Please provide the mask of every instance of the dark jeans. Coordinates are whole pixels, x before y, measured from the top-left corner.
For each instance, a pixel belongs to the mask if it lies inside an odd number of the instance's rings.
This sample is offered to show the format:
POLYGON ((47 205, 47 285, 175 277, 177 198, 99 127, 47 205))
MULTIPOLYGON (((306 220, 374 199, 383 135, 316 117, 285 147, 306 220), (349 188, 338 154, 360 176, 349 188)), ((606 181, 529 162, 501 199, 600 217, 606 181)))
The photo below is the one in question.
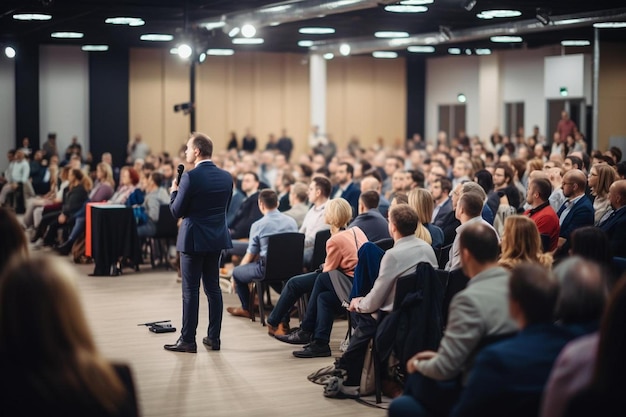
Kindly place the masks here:
POLYGON ((416 372, 408 376, 405 382, 403 395, 393 400, 389 407, 389 417, 396 417, 413 416, 418 417, 441 417, 450 415, 451 411, 458 402, 462 390, 459 378, 441 381, 434 380, 416 372))
POLYGON ((313 332, 313 339, 325 343, 329 342, 333 323, 336 315, 346 310, 341 307, 341 303, 335 292, 328 273, 323 271, 316 279, 310 297, 306 312, 300 328, 306 331, 313 332))
POLYGON ((191 343, 195 341, 199 310, 199 289, 201 281, 208 300, 209 321, 208 332, 209 340, 220 340, 223 306, 222 293, 219 284, 219 264, 220 252, 196 253, 192 254, 180 252, 180 258, 182 281, 183 307, 183 314, 181 334, 183 341, 191 343))
POLYGON ((238 266, 233 269, 233 277, 235 284, 235 290, 240 299, 241 305, 244 310, 249 310, 249 303, 250 293, 249 284, 255 279, 263 279, 265 266, 264 259, 247 264, 238 266))
POLYGON ((289 313, 291 308, 302 295, 312 292, 318 273, 316 272, 312 272, 295 276, 289 279, 280 293, 280 296, 275 306, 267 320, 269 324, 275 327, 281 323, 289 323, 290 317, 289 313))
POLYGON ((363 367, 369 343, 376 333, 377 324, 377 320, 369 314, 364 314, 352 312, 351 317, 352 324, 354 329, 350 339, 349 345, 347 349, 339 360, 338 367, 347 371, 347 378, 344 385, 351 386, 359 386, 363 367))

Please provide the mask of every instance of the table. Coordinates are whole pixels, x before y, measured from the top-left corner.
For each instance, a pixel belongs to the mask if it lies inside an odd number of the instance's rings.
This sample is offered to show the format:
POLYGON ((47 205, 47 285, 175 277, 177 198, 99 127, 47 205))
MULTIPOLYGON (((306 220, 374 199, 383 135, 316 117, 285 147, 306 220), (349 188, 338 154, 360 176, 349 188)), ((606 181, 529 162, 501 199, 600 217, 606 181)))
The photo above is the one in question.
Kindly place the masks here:
POLYGON ((103 203, 88 203, 86 213, 86 243, 85 254, 93 258, 95 264, 93 276, 108 276, 121 274, 121 267, 127 259, 136 270, 141 262, 141 251, 137 231, 136 223, 132 209, 123 205, 103 203))

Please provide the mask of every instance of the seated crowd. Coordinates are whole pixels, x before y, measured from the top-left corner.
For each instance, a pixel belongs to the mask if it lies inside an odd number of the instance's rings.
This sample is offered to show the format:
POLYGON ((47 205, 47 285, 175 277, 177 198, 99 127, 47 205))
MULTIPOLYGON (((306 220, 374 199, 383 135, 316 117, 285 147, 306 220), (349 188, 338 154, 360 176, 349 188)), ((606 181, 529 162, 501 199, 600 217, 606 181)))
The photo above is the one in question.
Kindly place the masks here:
MULTIPOLYGON (((304 234, 303 271, 275 289, 280 295, 267 320, 268 334, 282 342, 303 346, 292 353, 296 358, 332 357, 331 334, 335 318, 348 315, 350 328, 342 351, 324 380, 324 396, 332 398, 356 398, 367 394, 362 377, 371 340, 390 322, 403 296, 396 291, 398 279, 415 275, 419 283, 419 335, 409 331, 416 342, 400 353, 395 344, 382 359, 382 378, 392 380, 399 388, 385 393, 394 398, 389 406, 389 416, 500 415, 574 416, 598 408, 608 412, 621 404, 623 327, 626 289, 622 276, 626 254, 626 168, 618 148, 587 154, 578 139, 561 141, 557 134, 551 147, 537 134, 514 141, 494 134, 488 144, 476 138, 438 138, 436 144, 425 144, 418 135, 395 147, 361 147, 354 141, 345 149, 339 149, 327 139, 296 160, 273 141, 262 151, 249 132, 241 149, 233 136, 227 150, 214 154, 213 161, 233 176, 233 194, 226 218, 234 247, 222 253, 222 275, 231 278, 241 305, 226 308, 234 316, 249 318, 256 307, 250 299, 250 282, 263 277, 269 235, 298 232, 304 234), (324 263, 315 265, 316 238, 329 229, 324 263), (300 298, 308 300, 298 328, 290 328, 290 320, 300 298), (451 276, 464 276, 463 285, 451 293, 451 276), (438 289, 440 275, 446 276, 448 285, 438 289)), ((172 183, 181 155, 152 154, 139 135, 130 145, 124 166, 112 166, 109 154, 90 172, 76 145, 60 164, 54 154, 43 153, 49 186, 44 193, 36 193, 34 185, 22 188, 26 204, 22 227, 31 231, 31 238, 66 254, 84 232, 85 203, 92 201, 125 204, 137 209, 138 236, 154 236, 160 205, 169 203, 168 186, 172 183)), ((3 203, 15 189, 12 182, 27 156, 17 149, 0 196, 3 203)))

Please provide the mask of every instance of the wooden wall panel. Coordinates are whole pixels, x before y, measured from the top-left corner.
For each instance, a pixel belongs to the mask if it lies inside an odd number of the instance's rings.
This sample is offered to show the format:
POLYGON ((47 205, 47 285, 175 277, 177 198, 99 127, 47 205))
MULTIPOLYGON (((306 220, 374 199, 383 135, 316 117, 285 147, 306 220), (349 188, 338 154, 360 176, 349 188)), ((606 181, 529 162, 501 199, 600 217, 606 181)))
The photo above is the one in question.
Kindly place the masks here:
POLYGON ((626 57, 623 52, 624 48, 624 44, 607 43, 602 43, 600 54, 599 85, 598 91, 599 107, 598 132, 598 146, 600 150, 607 150, 610 136, 626 136, 626 118, 624 118, 624 108, 626 108, 626 74, 623 69, 626 68, 626 57))
POLYGON ((183 113, 182 111, 174 112, 174 105, 190 101, 189 64, 182 61, 176 56, 166 54, 164 62, 163 83, 164 87, 163 106, 164 106, 163 113, 164 124, 163 139, 161 150, 167 150, 171 152, 178 152, 179 148, 187 142, 190 134, 190 116, 183 113))
POLYGON ((230 125, 228 120, 229 90, 229 84, 227 80, 230 78, 229 66, 231 61, 226 57, 208 57, 206 61, 201 66, 197 67, 196 79, 197 81, 197 88, 196 92, 197 96, 196 122, 197 130, 207 134, 214 140, 215 150, 225 149, 229 135, 230 125))

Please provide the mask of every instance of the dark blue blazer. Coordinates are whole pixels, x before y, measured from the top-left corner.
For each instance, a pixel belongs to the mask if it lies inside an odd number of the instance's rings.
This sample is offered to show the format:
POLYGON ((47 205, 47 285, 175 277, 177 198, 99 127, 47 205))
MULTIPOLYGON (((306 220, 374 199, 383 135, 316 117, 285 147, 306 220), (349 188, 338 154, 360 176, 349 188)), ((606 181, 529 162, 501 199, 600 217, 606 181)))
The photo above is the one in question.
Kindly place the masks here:
POLYGON ((229 226, 231 233, 231 238, 236 239, 244 239, 249 237, 251 226, 254 222, 260 219, 263 215, 259 209, 258 202, 259 190, 245 199, 241 204, 232 222, 229 226))
POLYGON ((178 190, 171 193, 170 210, 175 218, 184 218, 179 229, 176 247, 178 251, 186 253, 197 253, 214 252, 233 247, 226 223, 226 213, 232 193, 233 182, 232 177, 228 172, 218 168, 211 160, 200 164, 195 168, 182 174, 178 190))
POLYGON ((349 227, 357 226, 364 232, 370 242, 374 242, 381 239, 390 238, 387 221, 377 209, 372 209, 364 213, 359 214, 350 224, 349 227))
POLYGON ((452 201, 450 197, 448 199, 443 205, 440 209, 436 217, 432 221, 433 224, 443 229, 444 229, 445 223, 449 218, 451 212, 454 219, 454 214, 452 206, 452 201))
POLYGON ((470 416, 538 416, 543 391, 556 358, 564 346, 574 338, 574 334, 563 327, 549 323, 530 325, 511 338, 487 346, 478 354, 459 402, 451 413, 453 417, 470 416))
POLYGON ((622 208, 603 223, 598 226, 606 232, 609 239, 613 257, 626 257, 626 208, 622 208))
MULTIPOLYGON (((352 218, 356 217, 358 213, 358 203, 361 192, 359 185, 353 182, 350 183, 350 184, 342 194, 341 198, 345 199, 351 205, 353 213, 352 218)), ((340 186, 335 185, 331 192, 331 197, 336 193, 340 186)))
POLYGON ((583 226, 589 226, 594 224, 594 211, 592 203, 585 195, 579 200, 576 203, 569 212, 561 224, 559 236, 569 240, 572 231, 583 226))

